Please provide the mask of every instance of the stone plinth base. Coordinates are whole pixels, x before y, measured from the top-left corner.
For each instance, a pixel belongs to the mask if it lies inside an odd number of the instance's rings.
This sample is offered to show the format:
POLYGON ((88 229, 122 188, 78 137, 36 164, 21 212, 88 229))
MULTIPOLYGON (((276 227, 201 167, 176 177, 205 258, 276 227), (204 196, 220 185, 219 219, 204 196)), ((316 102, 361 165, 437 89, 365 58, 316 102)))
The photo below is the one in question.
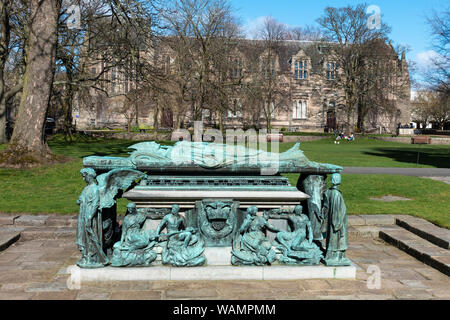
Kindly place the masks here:
POLYGON ((287 266, 283 265, 261 266, 209 266, 180 268, 158 265, 147 267, 128 267, 124 268, 108 267, 97 269, 82 269, 77 266, 71 266, 59 272, 63 274, 72 274, 67 283, 70 290, 79 288, 85 282, 139 281, 190 280, 286 280, 309 279, 356 279, 356 268, 354 265, 342 267, 328 267, 323 265, 313 266, 287 266))

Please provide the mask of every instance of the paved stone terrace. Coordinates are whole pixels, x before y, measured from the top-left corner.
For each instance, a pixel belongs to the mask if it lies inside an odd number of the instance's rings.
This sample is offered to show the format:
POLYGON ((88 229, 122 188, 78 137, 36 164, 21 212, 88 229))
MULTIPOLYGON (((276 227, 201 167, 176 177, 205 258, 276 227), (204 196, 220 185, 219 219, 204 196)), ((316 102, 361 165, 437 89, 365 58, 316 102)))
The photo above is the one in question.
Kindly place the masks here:
MULTIPOLYGON (((68 290, 66 283, 69 276, 61 273, 62 269, 75 263, 81 257, 74 243, 76 219, 72 216, 47 216, 37 217, 0 215, 0 235, 19 233, 20 239, 12 244, 5 244, 6 249, 0 252, 0 299, 152 299, 203 299, 252 299, 256 300, 273 299, 442 299, 450 299, 450 278, 434 268, 425 264, 403 251, 381 240, 377 234, 382 228, 391 228, 396 221, 396 216, 350 216, 349 244, 348 257, 358 265, 357 280, 335 280, 259 281, 186 281, 119 282, 82 284, 80 290, 68 290), (369 289, 368 285, 376 283, 370 279, 374 274, 370 266, 378 266, 381 272, 380 289, 369 289)), ((0 236, 0 246, 6 238, 0 236)))

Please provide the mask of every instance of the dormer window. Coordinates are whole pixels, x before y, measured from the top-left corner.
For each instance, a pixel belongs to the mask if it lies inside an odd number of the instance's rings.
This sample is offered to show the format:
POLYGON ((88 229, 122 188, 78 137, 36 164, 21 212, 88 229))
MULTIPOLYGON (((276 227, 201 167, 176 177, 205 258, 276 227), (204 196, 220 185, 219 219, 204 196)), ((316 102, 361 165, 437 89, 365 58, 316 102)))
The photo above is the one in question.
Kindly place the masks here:
POLYGON ((308 62, 305 60, 296 60, 294 64, 294 79, 307 79, 308 77, 308 70, 307 72, 308 62))
POLYGON ((334 62, 327 62, 326 65, 326 79, 329 80, 333 80, 337 79, 337 74, 338 64, 334 62))

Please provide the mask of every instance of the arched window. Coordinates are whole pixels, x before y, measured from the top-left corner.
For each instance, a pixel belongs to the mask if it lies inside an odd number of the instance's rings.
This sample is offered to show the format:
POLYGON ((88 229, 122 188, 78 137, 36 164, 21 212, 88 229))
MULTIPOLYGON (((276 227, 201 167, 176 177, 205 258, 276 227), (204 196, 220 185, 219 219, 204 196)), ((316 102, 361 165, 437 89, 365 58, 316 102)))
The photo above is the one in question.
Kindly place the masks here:
POLYGON ((262 76, 265 78, 274 77, 275 75, 275 60, 273 59, 266 58, 262 60, 262 64, 261 68, 262 76))
POLYGON ((293 103, 293 119, 306 119, 307 117, 307 101, 301 100, 294 100, 293 103))
POLYGON ((327 62, 326 65, 326 79, 329 80, 335 80, 337 77, 337 71, 339 66, 337 63, 333 62, 327 62))
POLYGON ((242 73, 242 59, 238 57, 230 57, 230 65, 229 74, 230 78, 237 78, 241 77, 242 73))

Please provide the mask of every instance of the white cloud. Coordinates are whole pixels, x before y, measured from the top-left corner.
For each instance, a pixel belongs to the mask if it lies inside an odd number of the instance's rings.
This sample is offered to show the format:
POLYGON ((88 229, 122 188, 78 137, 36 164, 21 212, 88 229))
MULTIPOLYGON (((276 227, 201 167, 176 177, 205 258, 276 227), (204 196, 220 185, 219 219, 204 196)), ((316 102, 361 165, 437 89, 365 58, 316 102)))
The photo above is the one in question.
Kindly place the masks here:
MULTIPOLYGON (((257 38, 258 34, 258 30, 262 29, 264 25, 265 19, 269 17, 267 16, 261 16, 254 19, 247 19, 246 23, 243 26, 243 30, 246 37, 247 38, 253 39, 257 38)), ((287 27, 285 28, 291 29, 299 26, 291 25, 282 22, 275 18, 278 22, 283 24, 287 27)))
POLYGON ((264 22, 267 17, 268 16, 261 16, 254 19, 247 19, 247 20, 243 27, 244 33, 246 37, 246 38, 250 38, 253 39, 257 37, 258 30, 264 25, 264 22))
POLYGON ((429 51, 424 51, 417 54, 416 57, 416 61, 419 69, 422 69, 427 70, 425 69, 433 68, 434 65, 433 61, 436 61, 440 56, 438 53, 433 50, 427 50, 429 51))

